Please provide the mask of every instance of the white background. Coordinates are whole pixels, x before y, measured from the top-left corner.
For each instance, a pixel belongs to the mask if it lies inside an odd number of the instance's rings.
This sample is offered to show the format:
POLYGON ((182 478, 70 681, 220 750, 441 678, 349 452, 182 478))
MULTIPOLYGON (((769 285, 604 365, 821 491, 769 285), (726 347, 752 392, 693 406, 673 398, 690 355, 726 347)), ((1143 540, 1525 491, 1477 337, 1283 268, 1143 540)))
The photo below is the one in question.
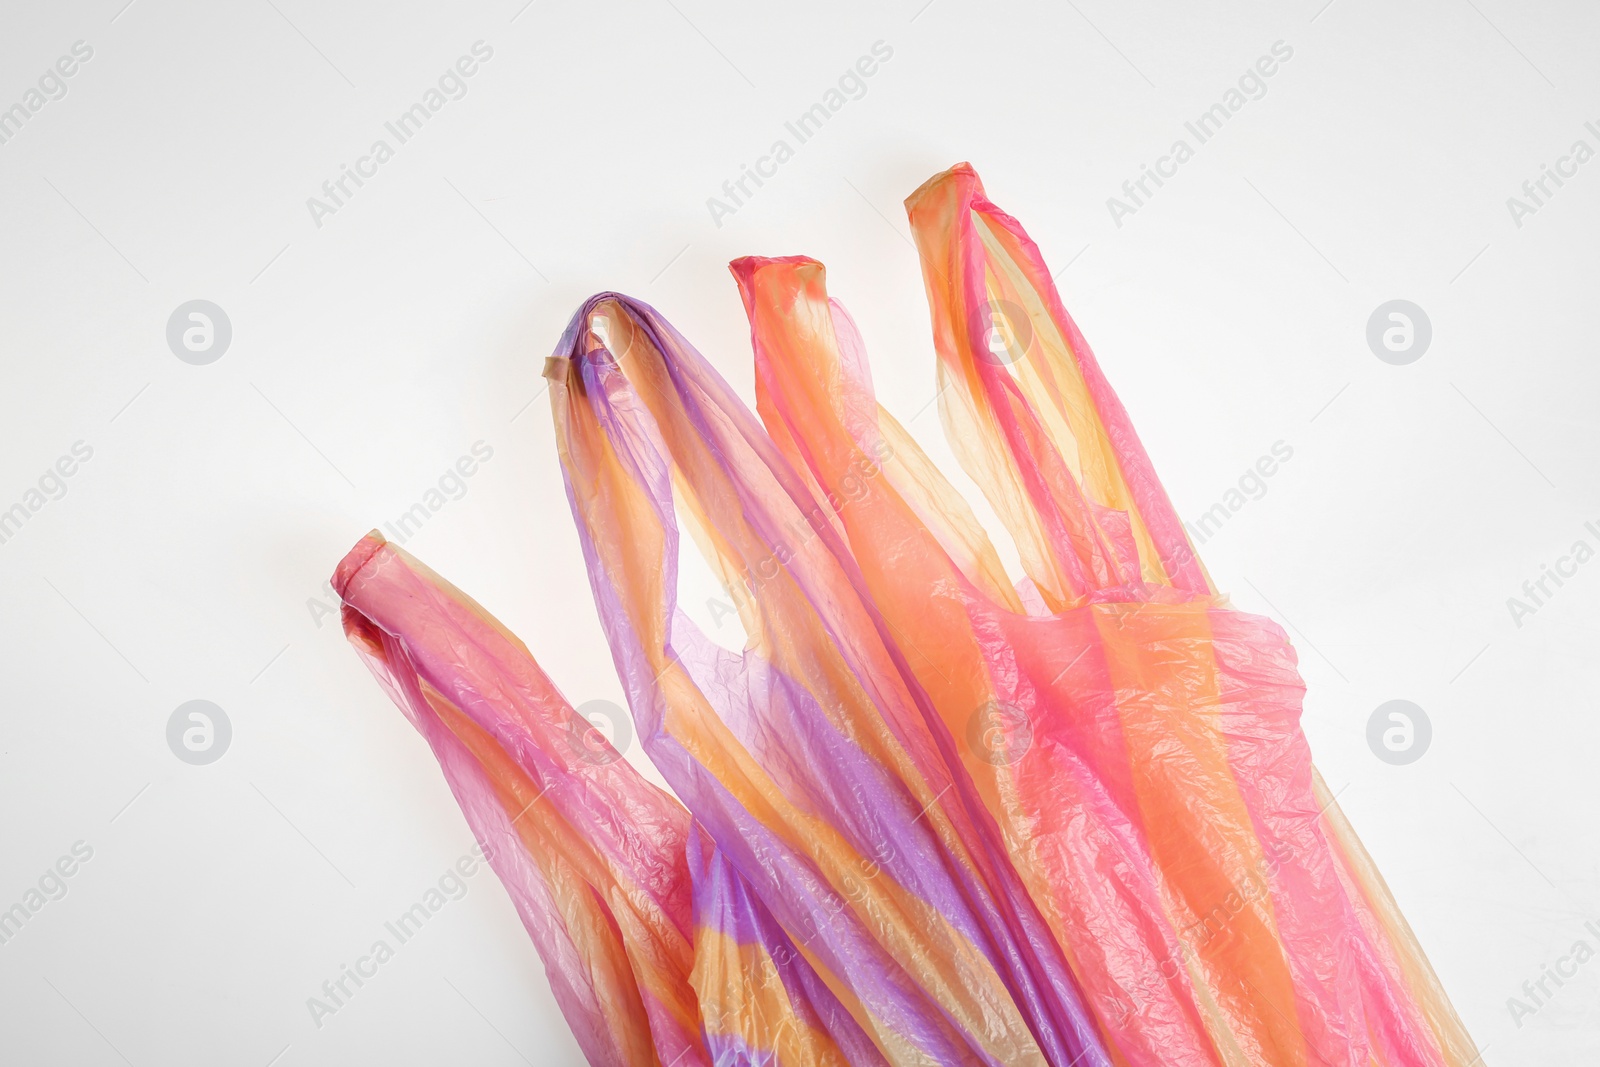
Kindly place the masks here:
POLYGON ((767 5, 681 0, 621 4, 118 0, 8 3, 0 36, 0 108, 14 103, 79 39, 94 55, 0 152, 0 508, 11 506, 80 439, 94 454, 0 551, 5 710, 0 711, 0 909, 17 902, 77 840, 94 855, 0 952, 0 1063, 48 1064, 580 1063, 531 946, 493 875, 481 873, 333 1017, 314 1027, 305 1003, 470 847, 470 836, 425 745, 381 694, 324 611, 323 580, 362 533, 405 512, 479 439, 495 454, 407 546, 521 634, 572 700, 620 699, 562 493, 539 370, 572 309, 593 290, 620 289, 659 307, 749 398, 749 339, 726 261, 744 253, 816 255, 865 332, 881 397, 964 487, 937 425, 927 311, 900 200, 932 173, 966 158, 1039 243, 1183 516, 1194 521, 1281 439, 1294 455, 1201 551, 1234 602, 1287 624, 1309 685, 1305 723, 1321 768, 1373 853, 1490 1064, 1579 1064, 1600 1054, 1600 962, 1591 961, 1518 1027, 1506 1004, 1600 920, 1594 655, 1600 562, 1590 562, 1517 627, 1505 602, 1600 521, 1594 466, 1600 161, 1592 161, 1518 228, 1505 202, 1600 119, 1600 8, 1491 0, 998 4, 953 0, 767 5), (319 228, 305 205, 480 38, 494 49, 468 87, 319 228), (736 215, 715 226, 705 203, 881 39, 894 56, 736 215), (1281 39, 1294 56, 1143 208, 1116 226, 1105 203, 1281 39), (1392 297, 1415 301, 1432 319, 1432 347, 1409 367, 1380 363, 1364 340, 1368 314, 1392 297), (165 725, 178 704, 198 697, 225 708, 234 738, 220 762, 190 767, 168 750, 165 725), (1392 697, 1424 707, 1435 735, 1420 761, 1390 767, 1366 746, 1367 717, 1392 697), (234 340, 210 366, 181 363, 164 338, 168 315, 196 297, 226 309, 234 340))

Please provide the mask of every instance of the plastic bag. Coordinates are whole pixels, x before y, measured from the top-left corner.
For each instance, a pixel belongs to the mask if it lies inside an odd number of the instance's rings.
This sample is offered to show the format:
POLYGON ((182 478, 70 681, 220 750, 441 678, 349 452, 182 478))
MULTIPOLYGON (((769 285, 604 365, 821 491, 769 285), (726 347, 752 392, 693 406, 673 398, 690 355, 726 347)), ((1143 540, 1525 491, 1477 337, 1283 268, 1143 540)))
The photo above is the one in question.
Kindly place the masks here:
POLYGON ((521 642, 471 599, 374 531, 353 548, 334 574, 346 634, 389 695, 428 741, 486 857, 505 886, 540 954, 559 1006, 593 1067, 724 1067, 744 1063, 783 1067, 880 1067, 885 1061, 729 863, 693 826, 683 805, 645 780, 558 692, 521 642))
POLYGON ((886 1062, 859 1025, 817 975, 726 857, 695 828, 691 835, 689 861, 694 890, 695 966, 690 979, 699 997, 706 1044, 715 1065, 761 1064, 782 1067, 881 1067, 886 1062))
POLYGON ((1240 1047, 1266 1062, 1299 1062, 1300 1046, 1281 1024, 1288 1014, 1300 1031, 1309 1063, 1470 1066, 1480 1058, 1391 896, 1315 771, 1299 722, 1304 689, 1287 636, 1273 621, 1232 610, 1200 565, 1125 412, 1061 301, 1039 251, 1017 222, 990 202, 969 165, 933 178, 907 200, 933 315, 942 378, 952 384, 948 426, 966 468, 991 500, 1024 496, 1031 506, 1006 524, 1055 565, 1029 571, 1036 585, 1066 576, 1096 616, 1138 798, 1189 958, 1195 959, 1240 1047), (1174 591, 1194 597, 1182 606, 1163 607, 1174 591), (1294 998, 1281 997, 1270 984, 1287 978, 1294 998), (996 440, 1004 441, 1007 464, 997 463, 996 440), (996 356, 997 323, 1006 357, 996 356), (1254 855, 1239 844, 1255 835, 1254 855), (1124 596, 1136 606, 1109 607, 1124 596), (1044 544, 1024 530, 1044 530, 1044 544))
POLYGON ((467 599, 379 538, 358 545, 336 577, 352 641, 431 744, 533 936, 591 1063, 964 1064, 1472 1067, 1477 1054, 1389 894, 1314 770, 1298 721, 1303 687, 1287 637, 1272 621, 1233 610, 1207 577, 1126 416, 1058 297, 1038 251, 964 164, 929 181, 908 200, 932 310, 942 415, 958 456, 1013 536, 1027 576, 1013 586, 971 509, 874 398, 862 340, 842 308, 828 301, 820 264, 798 257, 733 264, 753 330, 761 426, 686 341, 647 305, 607 292, 580 307, 546 367, 562 466, 594 593, 643 746, 689 811, 615 761, 601 774, 564 756, 587 729, 516 640, 467 599), (680 525, 732 593, 750 643, 740 654, 716 646, 676 605, 680 525))
POLYGON ((887 633, 833 524, 830 506, 815 499, 723 380, 652 308, 617 294, 600 294, 578 310, 547 368, 558 449, 596 600, 644 749, 687 808, 891 1064, 1109 1064, 1058 943, 1048 932, 948 741, 934 730, 927 700, 887 633), (750 646, 736 654, 709 640, 676 605, 680 521, 735 596, 750 646))
POLYGON ((1271 621, 1232 610, 1210 584, 1123 411, 1057 296, 1041 257, 1019 225, 989 202, 969 166, 934 177, 907 201, 933 311, 942 411, 954 449, 1014 537, 1028 575, 1015 590, 966 504, 873 398, 861 341, 845 312, 826 298, 821 265, 804 259, 742 260, 733 265, 753 325, 759 408, 773 438, 823 495, 860 489, 835 517, 880 609, 952 735, 967 738, 967 767, 1000 823, 1031 891, 1070 955, 1111 1045, 1132 1064, 1470 1065, 1477 1055, 1394 904, 1315 774, 1299 724, 1302 687, 1285 634, 1271 621), (895 443, 879 479, 853 482, 848 457, 882 439, 895 443))
POLYGON ((695 942, 686 851, 690 819, 678 801, 641 777, 561 696, 522 644, 476 603, 374 531, 354 547, 334 573, 346 633, 382 686, 430 744, 470 826, 511 898, 542 959, 560 1008, 593 1067, 652 1067, 659 1062, 711 1067, 701 1040, 699 1008, 689 981, 695 942))

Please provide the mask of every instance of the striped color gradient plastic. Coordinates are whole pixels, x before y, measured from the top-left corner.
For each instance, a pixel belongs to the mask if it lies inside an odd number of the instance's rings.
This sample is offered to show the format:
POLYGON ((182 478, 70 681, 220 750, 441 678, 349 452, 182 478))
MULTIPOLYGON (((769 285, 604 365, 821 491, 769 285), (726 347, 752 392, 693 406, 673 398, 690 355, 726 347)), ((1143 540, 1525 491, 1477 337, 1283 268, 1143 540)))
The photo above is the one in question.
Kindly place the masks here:
POLYGON ((1013 581, 971 507, 874 396, 864 342, 811 258, 742 258, 732 268, 751 326, 759 420, 699 353, 647 304, 610 292, 584 302, 546 365, 560 461, 596 604, 643 748, 677 797, 655 788, 594 735, 516 639, 469 599, 375 533, 353 549, 335 576, 351 641, 430 745, 542 955, 558 999, 590 1064, 1164 1067, 1473 1067, 1479 1057, 1388 890, 1315 770, 1299 723, 1304 689, 1287 636, 1273 621, 1233 609, 1205 571, 1124 410, 1059 298, 1039 250, 964 164, 931 178, 906 201, 930 304, 941 413, 952 449, 1013 540, 1025 574, 1013 581), (734 652, 704 634, 677 602, 684 533, 731 596, 748 643, 734 652))

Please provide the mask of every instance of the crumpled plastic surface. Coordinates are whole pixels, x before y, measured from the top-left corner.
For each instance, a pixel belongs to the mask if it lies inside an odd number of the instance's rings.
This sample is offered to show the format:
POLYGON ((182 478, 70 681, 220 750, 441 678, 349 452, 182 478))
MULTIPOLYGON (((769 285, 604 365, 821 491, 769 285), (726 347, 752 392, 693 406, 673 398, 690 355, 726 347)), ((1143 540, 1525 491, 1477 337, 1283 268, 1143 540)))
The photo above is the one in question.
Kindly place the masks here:
POLYGON ((884 1064, 874 1047, 734 869, 702 836, 679 801, 644 779, 559 693, 520 641, 478 604, 375 531, 354 546, 334 574, 345 632, 380 684, 428 741, 485 855, 504 883, 543 961, 557 1001, 587 1060, 596 1067, 681 1064, 687 1067, 748 1063, 787 1067, 884 1064))
POLYGON ((653 1064, 656 1057, 710 1067, 700 1039, 700 1013, 688 979, 695 951, 687 860, 690 820, 679 802, 642 777, 567 703, 521 643, 475 602, 374 531, 353 548, 333 575, 346 633, 380 684, 427 740, 491 865, 501 879, 544 963, 558 1003, 591 1065, 653 1064))
POLYGON ((353 642, 433 747, 476 833, 491 846, 590 1063, 969 1064, 1470 1067, 1477 1054, 1383 883, 1316 774, 1298 721, 1303 690, 1292 648, 1276 623, 1232 609, 1207 577, 1118 400, 1061 303, 1037 249, 964 164, 930 180, 907 201, 932 311, 942 414, 955 453, 1014 538, 1027 575, 1014 586, 969 506, 874 398, 863 342, 846 312, 828 299, 822 265, 802 257, 739 260, 732 266, 751 322, 760 424, 694 349, 648 305, 608 292, 583 304, 547 365, 558 448, 596 602, 643 746, 683 806, 617 762, 569 760, 575 716, 514 637, 409 557, 369 536, 336 577, 353 642), (686 530, 733 596, 750 643, 740 654, 714 644, 676 605, 680 529, 686 530))
POLYGON ((1000 848, 977 824, 964 787, 930 731, 925 699, 902 663, 821 503, 815 502, 750 414, 697 352, 648 305, 606 293, 580 308, 551 368, 557 444, 597 603, 644 749, 673 790, 843 1000, 856 1005, 863 1026, 893 1063, 990 1064, 1107 1063, 1064 960, 1000 848), (692 530, 727 587, 743 589, 737 605, 752 646, 739 655, 712 642, 675 603, 680 523, 692 530))
POLYGON ((699 999, 707 1048, 716 1065, 771 1064, 884 1067, 886 1061, 848 1011, 822 981, 726 857, 693 828, 688 858, 694 891, 695 965, 690 980, 699 999))

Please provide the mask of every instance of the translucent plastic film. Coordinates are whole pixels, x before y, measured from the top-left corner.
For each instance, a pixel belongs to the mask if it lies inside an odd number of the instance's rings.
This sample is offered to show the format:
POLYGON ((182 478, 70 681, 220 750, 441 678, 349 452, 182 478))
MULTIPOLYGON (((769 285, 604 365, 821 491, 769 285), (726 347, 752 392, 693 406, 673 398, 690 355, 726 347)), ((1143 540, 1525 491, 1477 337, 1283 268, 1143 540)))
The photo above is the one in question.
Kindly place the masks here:
MULTIPOLYGON (((1289 1063, 1472 1064, 1478 1056, 1388 892, 1313 769, 1299 721, 1304 687, 1285 633, 1271 621, 1232 610, 1207 578, 1125 413, 1057 293, 1044 260, 1019 223, 989 201, 976 174, 965 164, 930 180, 907 200, 932 312, 948 433, 966 469, 1000 511, 1047 603, 1093 617, 1097 646, 1084 657, 1104 659, 1104 686, 1089 702, 1113 705, 1129 765, 1122 805, 1142 819, 1173 924, 1206 1003, 1208 1029, 1224 1057, 1236 1047, 1253 1062, 1289 1063)), ((1080 699, 1038 711, 1072 713, 1080 699)))
POLYGON ((1055 293, 1041 258, 1018 224, 988 202, 969 167, 931 179, 908 203, 933 307, 946 424, 957 452, 1014 535, 1029 575, 1014 590, 968 508, 872 397, 863 345, 846 313, 827 298, 820 264, 800 258, 735 262, 756 348, 758 407, 776 442, 829 499, 849 498, 834 516, 878 606, 953 735, 967 739, 967 761, 1043 911, 1067 950, 1114 1049, 1133 1063, 1469 1064, 1474 1053, 1419 951, 1368 864, 1349 861, 1353 833, 1332 823, 1298 725, 1302 687, 1286 637, 1271 621, 1233 611, 1212 590, 1124 414, 1055 293), (855 479, 850 458, 880 439, 896 443, 878 478, 855 479))
POLYGON ((1304 686, 1288 636, 1272 620, 1235 610, 1206 573, 1123 407, 1059 298, 1039 250, 964 164, 931 178, 906 201, 929 299, 941 414, 953 450, 1011 537, 1024 573, 1012 577, 972 508, 874 396, 865 342, 811 258, 744 258, 731 265, 751 325, 758 419, 693 347, 647 304, 610 292, 584 302, 546 365, 558 453, 597 609, 643 748, 677 797, 649 785, 574 713, 520 643, 466 597, 375 534, 353 549, 335 576, 351 641, 429 743, 544 959, 559 1001, 592 1064, 926 1067, 1474 1067, 1479 1057, 1392 897, 1314 768, 1300 722, 1304 686), (732 597, 747 641, 738 651, 717 644, 678 606, 679 553, 689 543, 732 597))
POLYGON ((561 696, 521 643, 476 603, 375 532, 353 547, 334 575, 347 635, 383 687, 428 741, 488 861, 499 875, 543 959, 557 1002, 593 1067, 762 1064, 768 1067, 879 1067, 885 1060, 725 857, 694 827, 683 805, 642 778, 561 696))
POLYGON ((476 837, 509 893, 546 967, 556 998, 587 1059, 595 1067, 648 1067, 673 1061, 710 1067, 701 1041, 698 1005, 690 981, 694 940, 686 850, 690 820, 680 803, 644 779, 563 699, 521 643, 474 602, 375 531, 351 550, 335 574, 346 633, 380 683, 429 743, 476 837))
POLYGON ((1047 933, 991 827, 978 826, 968 784, 945 739, 934 735, 926 699, 891 642, 830 519, 832 505, 814 498, 750 414, 703 359, 647 305, 607 293, 588 302, 574 318, 549 369, 558 445, 594 593, 645 749, 674 790, 891 1064, 1088 1064, 1108 1062, 1058 945, 1047 933), (681 523, 735 596, 750 645, 739 654, 712 643, 675 604, 681 523))
POLYGON ((731 863, 697 829, 692 836, 688 860, 693 880, 696 937, 695 968, 690 978, 700 999, 707 1046, 716 1065, 767 1064, 773 1067, 881 1067, 886 1062, 859 1025, 819 978, 731 863))

